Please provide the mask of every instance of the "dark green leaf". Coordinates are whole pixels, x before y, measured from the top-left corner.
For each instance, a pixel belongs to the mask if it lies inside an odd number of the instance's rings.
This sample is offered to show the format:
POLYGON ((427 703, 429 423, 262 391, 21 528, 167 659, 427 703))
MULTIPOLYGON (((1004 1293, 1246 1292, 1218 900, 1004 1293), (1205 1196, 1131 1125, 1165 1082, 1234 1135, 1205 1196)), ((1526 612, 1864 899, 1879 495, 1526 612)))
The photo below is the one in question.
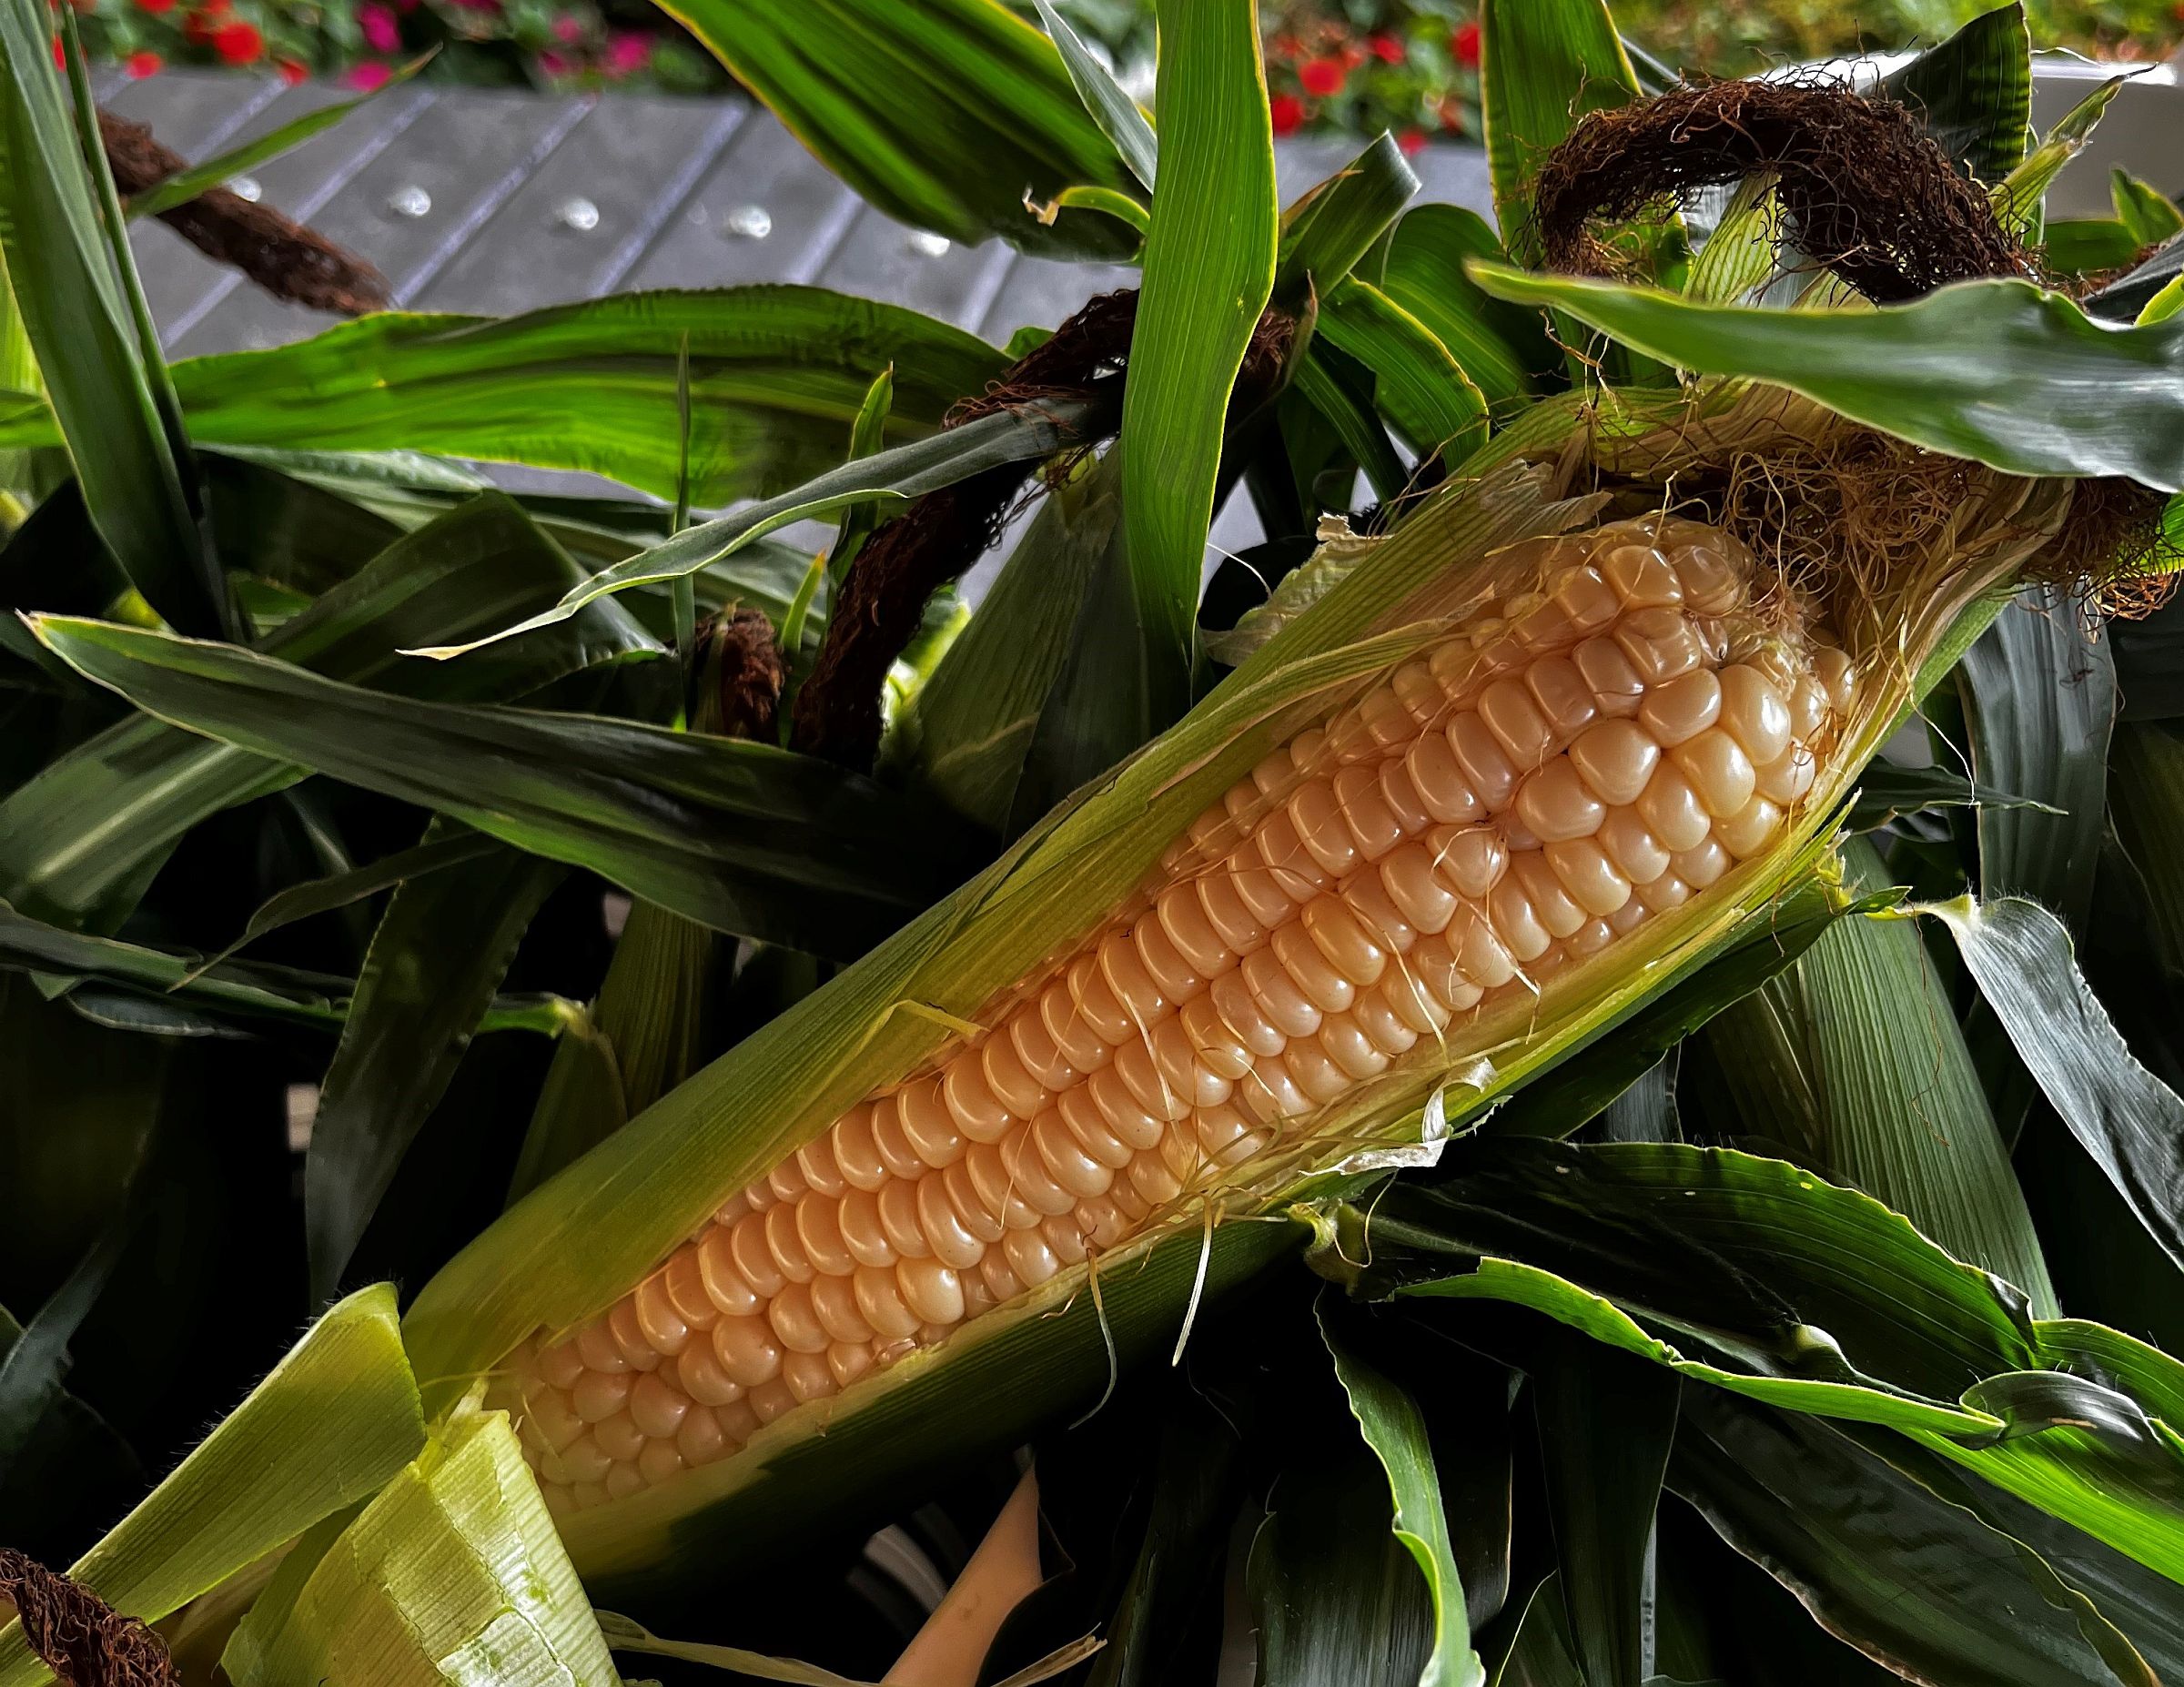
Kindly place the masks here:
MULTIPOLYGON (((313 1300, 329 1301, 404 1153, 444 1093, 540 904, 566 874, 562 866, 498 845, 485 855, 402 884, 395 892, 375 933, 335 1055, 324 1078, 305 1167, 305 1212, 313 1300)), ((438 829, 420 848, 450 840, 438 829)))
MULTIPOLYGON (((408 313, 377 313, 287 347, 185 360, 172 371, 193 438, 205 444, 341 451, 421 451, 602 473, 666 499, 675 496, 680 443, 675 425, 677 351, 688 336, 693 395, 692 496, 702 504, 780 491, 833 465, 874 377, 892 364, 897 373, 891 431, 898 443, 927 435, 958 399, 980 392, 1003 367, 1000 355, 968 333, 903 308, 791 285, 624 295, 499 318, 408 313)), ((41 407, 0 404, 0 445, 47 443, 53 426, 41 407)))
POLYGON ((2060 275, 2087 275, 2113 269, 2135 263, 2142 246, 2123 223, 2112 218, 2062 219, 2047 224, 2041 247, 2042 255, 2050 270, 2060 275))
POLYGON ((1845 823, 1853 831, 1874 831, 1901 815, 1937 807, 1969 807, 1997 813, 2026 809, 2060 814, 2051 804, 1982 783, 1936 763, 1915 768, 1876 758, 1860 775, 1857 789, 1845 823))
POLYGON ((1464 268, 1467 259, 1498 260, 1503 247, 1483 218, 1463 207, 1422 205, 1408 212, 1396 226, 1380 284, 1389 296, 1436 336, 1493 407, 1510 407, 1561 369, 1562 354, 1546 335, 1544 319, 1538 311, 1491 298, 1471 279, 1464 268))
POLYGON ((1933 138, 1978 182, 1997 185, 2023 160, 2028 142, 2031 98, 2030 41, 2022 4, 2013 3, 1979 15, 1955 33, 1881 79, 1878 91, 1917 111, 1933 138))
POLYGON ((142 1201, 133 1177, 130 1196, 69 1275, 0 1357, 0 1484, 14 1477, 16 1463, 43 1421, 60 1399, 72 1362, 68 1346, 96 1302, 141 1214, 142 1201))
POLYGON ((1274 297, 1286 304, 1299 301, 1308 287, 1323 298, 1366 258, 1419 189, 1420 182, 1390 135, 1384 133, 1333 177, 1317 185, 1285 214, 1278 248, 1274 297))
POLYGON ((959 862, 951 833, 864 779, 771 746, 589 716, 413 701, 345 684, 251 652, 106 624, 46 617, 38 634, 74 665, 153 713, 257 754, 295 763, 450 815, 521 848, 597 871, 634 893, 723 930, 835 955, 855 955, 950 884, 959 862))
POLYGON ((110 551, 147 600, 174 625, 193 632, 215 632, 220 626, 203 566, 203 550, 172 447, 158 414, 151 378, 100 224, 102 212, 53 62, 53 15, 35 0, 0 0, 0 242, 10 283, 49 396, 16 406, 36 420, 43 443, 65 438, 93 520, 110 551))
POLYGON ((2168 491, 2184 485, 2184 319, 2126 329, 2103 326, 2068 299, 2017 279, 1957 283, 1909 305, 1841 311, 1787 311, 1700 304, 1662 292, 1600 281, 1529 275, 1502 267, 1473 265, 1471 274, 1496 296, 1554 305, 1641 351, 1695 372, 1742 377, 1792 389, 1855 420, 1921 445, 2025 475, 2123 475, 2168 491))
POLYGON ((1026 250, 1058 257, 1121 258, 1130 249, 1129 231, 1091 212, 1066 213, 1050 227, 1025 209, 1026 197, 1044 202, 1073 184, 1127 188, 1131 177, 1117 148, 1086 109, 1053 41, 994 0, 927 0, 913 7, 889 0, 675 0, 670 11, 831 168, 869 202, 898 219, 973 244, 996 235, 1026 250))
MULTIPOLYGON (((583 669, 658 651, 658 646, 614 604, 599 604, 561 628, 530 635, 458 665, 427 663, 401 656, 400 647, 437 636, 484 635, 557 600, 586 576, 504 496, 488 493, 400 540, 351 579, 330 590, 267 640, 266 652, 342 680, 450 702, 519 697, 583 669)), ((0 895, 42 919, 111 926, 140 894, 142 876, 185 832, 218 810, 281 789, 307 771, 229 749, 147 716, 136 715, 61 756, 0 803, 0 895)))
POLYGON ((1969 899, 1921 910, 1939 917, 1956 942, 1967 966, 2052 1106, 2179 1268, 2184 1269, 2184 1101, 2137 1060, 2078 969, 2069 934, 2056 915, 2038 904, 2015 896, 1975 904, 1969 899))
POLYGON ((1783 1581, 1831 1632, 1909 1679, 2012 1687, 2073 1687, 2097 1681, 2155 1687, 2155 1679, 2111 1622, 2030 1546, 1997 1530, 1830 1425, 1687 1385, 1685 1419, 1670 1480, 1731 1545, 1783 1581), (2124 1667, 2112 1670, 2102 1662, 2104 1650, 2124 1667))
POLYGON ((1479 1658, 1471 1649, 1464 1591, 1456 1563, 1432 1450, 1418 1403, 1400 1387, 1347 1348, 1331 1328, 1327 1307, 1320 1307, 1317 1321, 1360 1433, 1381 1468, 1393 1501, 1392 1533, 1410 1556, 1425 1582, 1431 1610, 1431 1650, 1417 1680, 1420 1687, 1480 1687, 1485 1678, 1479 1658))
POLYGON ((1671 1373, 1556 1329, 1549 1332, 1532 1372, 1549 1509, 1554 1530, 1570 1642, 1589 1687, 1641 1687, 1653 1672, 1653 1520, 1677 1424, 1678 1385, 1671 1373))
POLYGON ((1532 217, 1532 178, 1544 157, 1587 112, 1624 105, 1638 93, 1636 76, 1603 0, 1486 0, 1481 8, 1481 97, 1496 211, 1504 244, 1519 263, 1536 263, 1540 249, 1532 217))
POLYGON ((2118 166, 2111 170, 2111 197, 2118 218, 2136 249, 2161 245, 2184 228, 2184 213, 2165 195, 2118 166))
POLYGON ((1452 468, 1485 441, 1487 401, 1450 351, 1427 327, 1379 289, 1353 277, 1342 281, 1323 298, 1316 330, 1320 338, 1356 359, 1374 374, 1377 405, 1421 455, 1436 455, 1452 468))
POLYGON ((1087 109, 1140 184, 1149 191, 1155 187, 1158 144, 1149 121, 1101 62, 1094 56, 1048 0, 1038 0, 1039 17, 1060 56, 1066 70, 1087 109))

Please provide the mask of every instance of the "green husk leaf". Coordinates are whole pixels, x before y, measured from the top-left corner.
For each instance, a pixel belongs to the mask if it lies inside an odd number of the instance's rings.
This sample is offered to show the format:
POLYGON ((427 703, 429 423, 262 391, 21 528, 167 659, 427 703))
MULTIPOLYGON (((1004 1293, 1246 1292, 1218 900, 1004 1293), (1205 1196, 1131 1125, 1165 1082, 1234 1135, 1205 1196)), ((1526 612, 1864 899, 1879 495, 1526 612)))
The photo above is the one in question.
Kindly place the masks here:
MULTIPOLYGON (((323 1519, 377 1490, 415 1457, 426 1440, 417 1389, 399 1336, 393 1289, 384 1284, 359 1291, 333 1307, 238 1407, 101 1541, 69 1569, 69 1574, 123 1612, 155 1621, 301 1534, 323 1519)), ((0 1631, 0 1687, 35 1687, 46 1673, 13 1624, 0 1631)))
POLYGON ((1041 22, 1058 52, 1068 76, 1087 109, 1141 186, 1150 192, 1155 187, 1158 159, 1158 141, 1150 122, 1100 61, 1095 57, 1048 0, 1038 0, 1037 8, 1041 22))

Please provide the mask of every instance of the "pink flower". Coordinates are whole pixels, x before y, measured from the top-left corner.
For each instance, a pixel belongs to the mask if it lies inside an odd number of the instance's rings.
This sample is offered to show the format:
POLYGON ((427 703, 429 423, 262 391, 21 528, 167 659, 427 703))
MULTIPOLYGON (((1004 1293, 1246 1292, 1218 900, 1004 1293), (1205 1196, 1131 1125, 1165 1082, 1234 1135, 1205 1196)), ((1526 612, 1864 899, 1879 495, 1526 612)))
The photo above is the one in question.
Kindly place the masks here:
POLYGON ((652 43, 644 34, 632 31, 616 33, 611 37, 607 53, 608 66, 614 74, 624 75, 642 70, 649 61, 652 43))
POLYGON ((373 51, 383 54, 391 54, 399 50, 401 44, 400 30, 396 15, 389 6, 375 0, 368 0, 356 7, 356 15, 360 32, 366 43, 373 51))
POLYGON ((584 34, 584 26, 581 21, 573 15, 564 14, 555 17, 551 25, 551 31, 556 39, 566 45, 573 45, 581 41, 584 34))
POLYGON ((343 79, 348 86, 361 92, 369 93, 385 86, 391 75, 390 66, 376 61, 364 61, 352 66, 345 74, 343 79))
POLYGON ((541 72, 550 77, 560 77, 569 73, 570 63, 562 54, 552 50, 542 50, 536 55, 536 63, 541 72))

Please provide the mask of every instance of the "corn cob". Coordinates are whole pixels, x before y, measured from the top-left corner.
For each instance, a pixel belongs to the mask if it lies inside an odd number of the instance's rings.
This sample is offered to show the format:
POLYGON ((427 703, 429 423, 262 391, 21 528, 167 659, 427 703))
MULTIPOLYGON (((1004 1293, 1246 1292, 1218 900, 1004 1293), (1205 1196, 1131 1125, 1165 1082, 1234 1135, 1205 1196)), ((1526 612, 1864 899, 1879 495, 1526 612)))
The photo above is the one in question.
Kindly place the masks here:
POLYGON ((1526 587, 1488 604, 1319 726, 1301 732, 1198 817, 1140 892, 1092 934, 1006 994, 924 1070, 854 1106, 823 1134, 741 1191, 603 1315, 558 1339, 534 1339, 511 1355, 499 1383, 551 1506, 562 1513, 621 1498, 734 1454, 765 1422, 838 1390, 1154 1224, 1431 1036, 1451 1066, 1462 1058, 1465 1023, 1609 946, 1649 916, 1681 905, 1780 838, 1852 707, 1853 668, 1796 590, 1766 577, 1729 533, 1679 518, 1650 517, 1526 544, 1501 574, 1526 587))

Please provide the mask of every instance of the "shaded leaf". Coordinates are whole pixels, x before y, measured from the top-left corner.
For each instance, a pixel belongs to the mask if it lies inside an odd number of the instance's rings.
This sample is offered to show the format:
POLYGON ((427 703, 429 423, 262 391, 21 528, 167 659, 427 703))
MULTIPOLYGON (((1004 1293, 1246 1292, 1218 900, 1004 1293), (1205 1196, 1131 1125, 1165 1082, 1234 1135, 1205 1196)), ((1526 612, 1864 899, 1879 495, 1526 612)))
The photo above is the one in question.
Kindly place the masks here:
POLYGON ((1956 32, 1880 79, 1879 92, 1917 111, 1929 135, 1978 182, 1999 184, 2023 161, 2028 146, 2031 100, 2030 40, 2022 3, 2012 3, 1981 13, 1956 32))
POLYGON ((1150 122, 1100 61, 1095 57, 1048 0, 1037 0, 1039 18, 1059 53, 1066 71, 1087 110, 1141 186, 1149 191, 1155 187, 1158 146, 1150 122))

